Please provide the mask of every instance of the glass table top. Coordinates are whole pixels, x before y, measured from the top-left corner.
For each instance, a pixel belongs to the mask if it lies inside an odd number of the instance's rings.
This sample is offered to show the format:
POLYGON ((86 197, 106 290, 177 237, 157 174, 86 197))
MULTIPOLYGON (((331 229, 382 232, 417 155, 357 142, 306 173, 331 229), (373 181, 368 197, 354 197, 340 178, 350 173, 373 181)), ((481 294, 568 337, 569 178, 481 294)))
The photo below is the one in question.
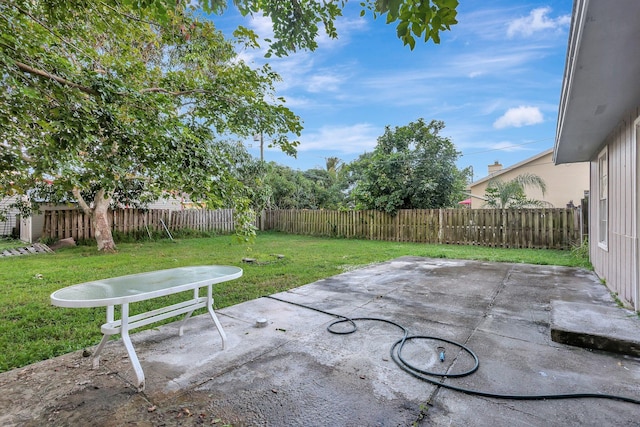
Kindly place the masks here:
POLYGON ((69 307, 92 307, 112 305, 138 301, 158 297, 235 279, 242 275, 242 268, 233 266, 210 265, 212 266, 193 266, 148 272, 87 282, 67 287, 51 293, 51 303, 56 306, 69 307))

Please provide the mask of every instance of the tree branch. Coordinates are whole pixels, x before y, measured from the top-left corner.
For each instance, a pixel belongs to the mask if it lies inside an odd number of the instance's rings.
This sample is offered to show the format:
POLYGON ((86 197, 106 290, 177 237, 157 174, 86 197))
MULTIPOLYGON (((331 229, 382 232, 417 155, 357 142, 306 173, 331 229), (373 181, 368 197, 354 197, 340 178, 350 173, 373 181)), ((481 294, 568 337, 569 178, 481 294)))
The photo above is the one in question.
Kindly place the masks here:
MULTIPOLYGON (((19 70, 29 74, 35 75, 53 80, 63 85, 77 89, 84 93, 94 96, 100 95, 97 91, 91 88, 74 82, 46 71, 32 67, 19 61, 14 61, 19 70)), ((153 87, 139 90, 139 93, 162 93, 174 96, 180 96, 196 94, 213 94, 213 91, 202 89, 193 89, 181 91, 172 91, 159 87, 153 87)), ((234 103, 232 99, 226 98, 227 102, 234 103)), ((120 95, 125 95, 125 93, 120 93, 120 95)))
POLYGON ((198 93, 203 94, 210 93, 212 92, 207 90, 201 89, 196 89, 181 91, 170 91, 166 89, 157 87, 149 88, 140 90, 141 93, 163 93, 175 96, 189 95, 198 93))
POLYGON ((28 65, 18 61, 15 61, 16 66, 22 71, 26 73, 43 77, 53 80, 63 85, 75 88, 85 93, 96 96, 98 92, 91 88, 78 84, 56 75, 50 73, 46 71, 34 68, 28 65))
MULTIPOLYGON (((19 12, 27 16, 45 30, 53 36, 61 41, 64 45, 68 45, 74 48, 78 53, 83 51, 73 43, 56 33, 43 22, 34 16, 26 10, 14 4, 12 6, 16 8, 19 12)), ((69 29, 69 27, 66 28, 69 29)))
POLYGON ((80 207, 81 207, 85 214, 90 215, 92 215, 92 210, 81 195, 79 188, 75 187, 72 190, 72 194, 73 194, 80 207))
POLYGON ((148 24, 157 27, 161 25, 158 23, 142 19, 130 14, 122 12, 104 2, 99 3, 116 13, 130 20, 134 21, 148 24))

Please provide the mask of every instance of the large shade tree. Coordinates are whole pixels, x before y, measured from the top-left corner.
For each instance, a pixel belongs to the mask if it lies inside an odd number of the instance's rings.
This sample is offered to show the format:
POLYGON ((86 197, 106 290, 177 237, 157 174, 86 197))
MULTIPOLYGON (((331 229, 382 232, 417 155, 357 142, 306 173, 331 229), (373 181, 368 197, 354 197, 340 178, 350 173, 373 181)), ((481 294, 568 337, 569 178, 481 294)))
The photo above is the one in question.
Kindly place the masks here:
POLYGON ((457 169, 456 162, 460 154, 455 148, 451 140, 439 134, 445 125, 442 121, 432 120, 429 124, 420 119, 407 125, 394 128, 386 127, 384 135, 380 136, 373 152, 363 155, 350 166, 354 185, 351 196, 357 208, 378 210, 393 214, 399 209, 439 208, 453 206, 462 195, 466 180, 465 172, 457 169))
POLYGON ((165 23, 156 25, 145 11, 98 2, 62 12, 44 2, 26 2, 2 6, 2 15, 0 115, 2 153, 0 165, 3 192, 27 193, 44 181, 53 182, 53 195, 74 200, 92 217, 98 248, 106 251, 115 249, 106 211, 116 202, 129 204, 163 194, 180 193, 215 207, 232 204, 242 213, 248 202, 242 198, 239 184, 228 168, 231 153, 216 142, 222 134, 250 135, 258 125, 285 151, 294 153, 296 142, 288 139, 289 134, 300 134, 300 120, 273 95, 273 83, 279 77, 266 66, 256 70, 237 60, 233 45, 227 42, 211 21, 199 21, 186 11, 168 12, 165 23))
MULTIPOLYGON (((60 199, 73 200, 92 216, 99 250, 115 249, 106 214, 112 203, 132 203, 154 198, 163 192, 180 192, 213 206, 231 205, 245 213, 249 205, 239 179, 227 169, 233 162, 233 150, 220 149, 219 136, 227 134, 244 136, 259 132, 269 135, 273 144, 294 155, 296 143, 288 138, 301 132, 300 121, 273 92, 273 84, 279 77, 266 66, 254 70, 235 57, 234 46, 224 39, 211 20, 198 19, 189 2, 178 0, 123 0, 119 2, 97 2, 82 0, 0 0, 0 195, 25 194, 43 182, 53 182, 48 193, 60 199)), ((298 49, 314 49, 320 29, 336 38, 335 23, 347 1, 234 0, 233 4, 245 15, 262 13, 272 20, 274 32, 267 55, 283 55, 298 49)), ((439 43, 439 33, 455 23, 457 0, 409 1, 362 1, 362 14, 386 15, 388 22, 397 22, 397 36, 413 49, 416 36, 439 43)), ((198 4, 205 12, 222 13, 227 6, 226 0, 206 0, 198 4)), ((261 42, 251 30, 240 26, 235 35, 253 47, 261 42)))

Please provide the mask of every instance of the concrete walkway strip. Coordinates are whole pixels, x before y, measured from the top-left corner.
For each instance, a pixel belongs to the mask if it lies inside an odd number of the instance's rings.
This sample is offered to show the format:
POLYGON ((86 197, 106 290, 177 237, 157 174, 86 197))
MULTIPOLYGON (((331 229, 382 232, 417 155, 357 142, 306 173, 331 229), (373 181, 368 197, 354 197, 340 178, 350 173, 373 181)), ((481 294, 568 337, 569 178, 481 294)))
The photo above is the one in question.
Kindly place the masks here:
POLYGON ((640 317, 634 312, 617 307, 562 301, 552 301, 551 310, 551 338, 557 342, 591 349, 608 351, 636 357, 640 357, 640 317))

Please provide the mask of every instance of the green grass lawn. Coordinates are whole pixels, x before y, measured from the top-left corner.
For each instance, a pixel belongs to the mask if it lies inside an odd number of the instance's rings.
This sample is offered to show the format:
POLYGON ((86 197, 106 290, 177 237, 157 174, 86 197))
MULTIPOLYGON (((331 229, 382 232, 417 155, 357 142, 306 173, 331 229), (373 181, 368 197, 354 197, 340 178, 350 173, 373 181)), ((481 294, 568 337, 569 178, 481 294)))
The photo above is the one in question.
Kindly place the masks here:
MULTIPOLYGON (((229 236, 150 241, 135 243, 119 243, 117 254, 99 254, 94 246, 81 246, 60 250, 58 253, 0 258, 0 349, 0 372, 19 367, 97 344, 101 338, 100 326, 105 320, 105 308, 85 309, 68 309, 51 306, 49 297, 52 292, 63 287, 96 279, 189 265, 210 264, 236 265, 245 269, 241 279, 216 285, 214 293, 216 309, 292 288, 373 263, 385 261, 404 255, 582 267, 590 268, 589 263, 568 251, 509 249, 319 238, 271 233, 258 235, 254 244, 240 244, 229 236), (257 263, 242 263, 244 257, 257 259, 257 263), (284 255, 283 259, 277 259, 276 254, 284 255)), ((169 297, 131 305, 132 314, 186 299, 186 295, 174 295, 169 297)))

